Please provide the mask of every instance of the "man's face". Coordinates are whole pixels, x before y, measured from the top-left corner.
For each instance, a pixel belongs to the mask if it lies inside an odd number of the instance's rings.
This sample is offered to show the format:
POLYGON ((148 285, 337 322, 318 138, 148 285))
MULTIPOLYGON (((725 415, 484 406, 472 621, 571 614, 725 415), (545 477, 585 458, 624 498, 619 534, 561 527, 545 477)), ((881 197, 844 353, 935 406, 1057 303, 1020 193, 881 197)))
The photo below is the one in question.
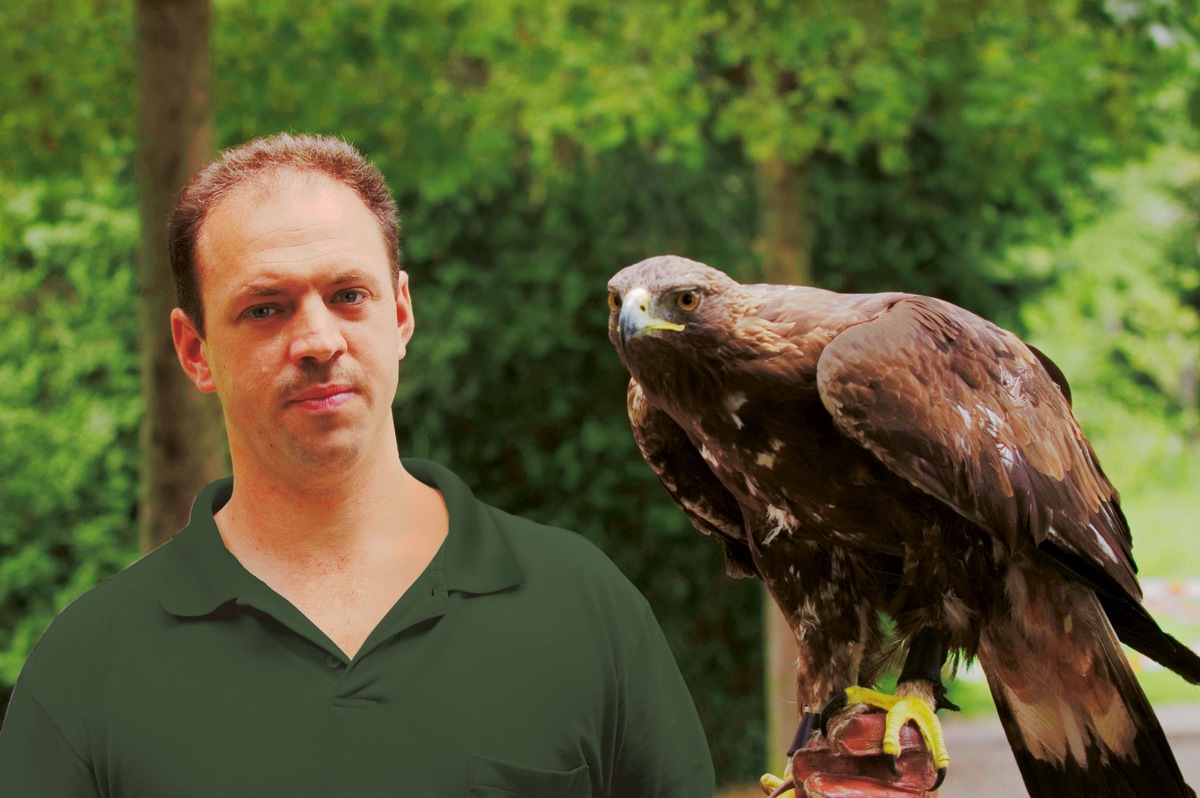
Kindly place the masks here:
POLYGON ((413 330, 406 274, 394 289, 383 236, 372 213, 351 189, 322 175, 285 173, 265 186, 242 186, 220 201, 204 222, 196 245, 207 338, 201 339, 180 309, 171 316, 175 343, 185 370, 202 391, 216 391, 222 401, 234 464, 253 459, 259 468, 345 468, 395 443, 390 409, 398 383, 398 365, 413 330))

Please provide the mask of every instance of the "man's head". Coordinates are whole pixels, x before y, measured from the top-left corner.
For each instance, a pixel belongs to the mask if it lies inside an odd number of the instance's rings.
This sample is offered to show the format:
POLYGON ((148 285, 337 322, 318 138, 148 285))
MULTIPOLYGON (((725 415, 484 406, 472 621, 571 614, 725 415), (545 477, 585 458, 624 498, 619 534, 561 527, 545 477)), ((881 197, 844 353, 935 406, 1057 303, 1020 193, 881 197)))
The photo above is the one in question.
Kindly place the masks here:
POLYGON ((195 174, 185 186, 170 219, 168 245, 179 306, 190 319, 201 336, 206 335, 205 314, 202 288, 204 264, 197 248, 205 223, 213 209, 226 197, 241 188, 265 187, 287 175, 297 173, 321 174, 352 189, 376 218, 386 247, 394 280, 398 279, 400 271, 399 240, 400 233, 396 205, 381 173, 350 144, 333 137, 281 134, 258 139, 222 152, 218 158, 195 174))
POLYGON ((175 218, 195 218, 190 231, 172 242, 185 250, 199 278, 193 311, 177 307, 170 317, 175 347, 184 372, 200 390, 220 395, 236 474, 254 470, 308 477, 323 469, 345 472, 356 464, 397 457, 391 405, 397 386, 399 362, 414 328, 406 274, 396 269, 395 215, 385 184, 354 150, 340 142, 275 138, 229 152, 190 183, 175 218), (345 179, 348 173, 369 171, 372 200, 364 199, 360 183, 345 179), (284 159, 284 152, 301 152, 320 165, 309 169, 305 160, 284 159), (207 200, 197 199, 202 187, 207 200))

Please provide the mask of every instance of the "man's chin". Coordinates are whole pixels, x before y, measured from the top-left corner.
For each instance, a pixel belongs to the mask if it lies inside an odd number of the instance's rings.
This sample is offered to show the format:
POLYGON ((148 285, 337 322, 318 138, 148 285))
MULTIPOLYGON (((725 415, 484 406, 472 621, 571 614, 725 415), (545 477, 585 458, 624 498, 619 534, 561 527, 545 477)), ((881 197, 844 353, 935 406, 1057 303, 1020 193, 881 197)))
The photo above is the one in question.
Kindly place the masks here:
POLYGON ((291 440, 285 448, 291 460, 304 468, 317 472, 335 469, 343 469, 362 461, 368 452, 368 447, 360 430, 344 429, 330 432, 320 435, 291 440))

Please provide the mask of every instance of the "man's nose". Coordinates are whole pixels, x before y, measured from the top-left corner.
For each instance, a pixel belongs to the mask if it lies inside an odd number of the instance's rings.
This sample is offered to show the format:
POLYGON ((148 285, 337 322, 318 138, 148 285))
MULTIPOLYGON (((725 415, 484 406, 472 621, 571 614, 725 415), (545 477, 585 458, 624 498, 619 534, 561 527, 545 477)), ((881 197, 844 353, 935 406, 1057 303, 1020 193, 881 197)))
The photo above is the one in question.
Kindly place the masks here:
POLYGON ((345 351, 346 345, 336 317, 321 299, 315 297, 304 301, 298 309, 293 320, 293 337, 291 343, 291 359, 297 363, 309 359, 319 362, 326 362, 337 357, 345 351))

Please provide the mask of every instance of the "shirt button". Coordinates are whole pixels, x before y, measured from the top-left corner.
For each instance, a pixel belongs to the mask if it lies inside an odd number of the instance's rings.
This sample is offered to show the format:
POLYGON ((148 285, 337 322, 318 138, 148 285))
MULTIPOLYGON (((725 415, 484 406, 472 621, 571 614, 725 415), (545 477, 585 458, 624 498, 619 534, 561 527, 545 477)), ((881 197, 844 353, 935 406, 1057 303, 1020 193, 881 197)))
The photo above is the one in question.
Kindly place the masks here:
POLYGON ((336 669, 342 667, 342 661, 336 655, 330 654, 327 657, 326 662, 327 666, 332 669, 336 669))

